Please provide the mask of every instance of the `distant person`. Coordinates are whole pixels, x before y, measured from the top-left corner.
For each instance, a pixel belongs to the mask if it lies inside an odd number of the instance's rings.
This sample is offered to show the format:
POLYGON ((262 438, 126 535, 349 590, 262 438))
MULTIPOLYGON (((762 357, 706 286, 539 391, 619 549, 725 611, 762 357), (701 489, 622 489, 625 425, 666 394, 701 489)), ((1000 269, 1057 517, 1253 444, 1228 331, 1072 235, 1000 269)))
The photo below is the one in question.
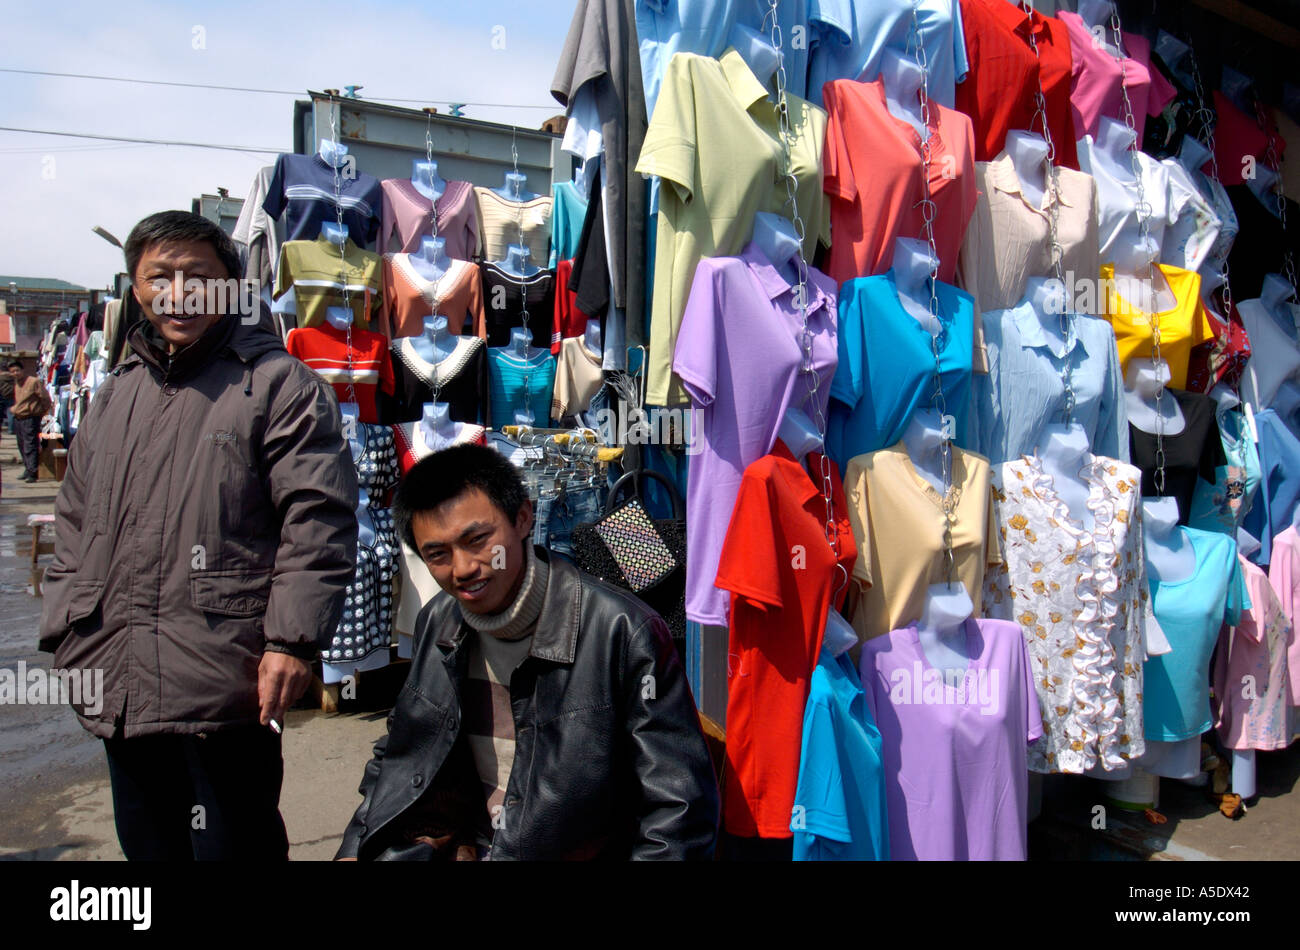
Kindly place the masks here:
POLYGON ((416 620, 412 668, 360 784, 363 801, 344 833, 338 859, 433 860, 708 859, 714 851, 719 817, 718 787, 692 695, 665 622, 640 600, 532 544, 533 510, 517 468, 491 448, 465 444, 434 453, 413 466, 398 489, 394 513, 397 528, 447 595, 429 602, 416 620))
POLYGON ((7 364, 4 371, 0 373, 0 430, 8 425, 10 432, 14 433, 12 414, 10 410, 14 400, 14 379, 7 364))
POLYGON ((67 471, 56 502, 56 556, 47 573, 39 643, 57 668, 103 670, 100 710, 74 705, 82 725, 105 743, 119 840, 127 859, 287 859, 288 841, 278 806, 283 772, 279 723, 311 681, 310 665, 341 619, 345 589, 355 573, 358 484, 331 386, 291 355, 264 322, 246 322, 207 293, 202 307, 192 306, 186 283, 222 280, 240 275, 237 248, 220 228, 199 215, 169 210, 138 222, 125 243, 126 268, 144 317, 126 331, 132 352, 100 386, 69 450, 67 471))
POLYGON ((43 383, 39 378, 28 373, 21 360, 13 359, 7 365, 13 386, 13 403, 10 409, 14 419, 14 429, 19 452, 26 470, 19 480, 30 483, 37 481, 40 456, 40 435, 42 418, 51 410, 53 404, 43 383))

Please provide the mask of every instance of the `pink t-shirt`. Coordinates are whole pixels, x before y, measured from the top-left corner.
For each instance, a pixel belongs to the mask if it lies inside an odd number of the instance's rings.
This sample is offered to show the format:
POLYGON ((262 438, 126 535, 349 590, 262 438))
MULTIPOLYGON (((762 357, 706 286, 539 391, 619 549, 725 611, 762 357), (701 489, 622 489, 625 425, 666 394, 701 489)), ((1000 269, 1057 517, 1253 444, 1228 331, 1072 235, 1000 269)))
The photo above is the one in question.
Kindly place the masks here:
POLYGON ((1292 706, 1300 706, 1300 638, 1295 630, 1296 611, 1300 604, 1300 536, 1293 525, 1280 532, 1273 540, 1268 575, 1270 584, 1277 595, 1283 612, 1292 625, 1287 638, 1287 650, 1289 693, 1289 701, 1292 706))
MULTIPOLYGON (((1157 70, 1150 68, 1150 44, 1143 36, 1122 32, 1125 49, 1130 55, 1121 64, 1105 45, 1098 43, 1087 25, 1078 14, 1062 9, 1056 15, 1068 30, 1073 59, 1071 92, 1070 96, 1077 138, 1096 136, 1100 118, 1105 116, 1124 121, 1123 88, 1127 87, 1139 145, 1142 141, 1146 117, 1159 115, 1176 94, 1175 88, 1157 70)), ((1113 42, 1113 32, 1107 25, 1103 37, 1106 42, 1113 42)))
POLYGON ((1289 692, 1287 642, 1292 635, 1292 627, 1263 569, 1238 556, 1252 608, 1243 612, 1237 628, 1224 627, 1217 644, 1212 666, 1214 687, 1215 725, 1220 738, 1228 748, 1266 750, 1285 748, 1289 743, 1287 704, 1289 692))
POLYGON ((432 235, 436 212, 437 234, 446 240, 445 250, 449 257, 468 260, 475 254, 478 241, 478 222, 473 186, 467 181, 447 181, 443 193, 435 204, 419 192, 410 179, 388 179, 381 182, 382 198, 381 224, 377 250, 382 253, 392 250, 408 253, 419 249, 422 237, 432 235), (396 248, 390 247, 390 240, 396 235, 396 248))
POLYGON ((871 717, 880 731, 888 808, 891 860, 1023 860, 1027 859, 1028 745, 1042 736, 1042 721, 1027 650, 1019 624, 1009 621, 971 618, 966 621, 968 668, 958 683, 945 683, 940 672, 929 664, 914 624, 864 642, 860 660, 861 679, 871 717))

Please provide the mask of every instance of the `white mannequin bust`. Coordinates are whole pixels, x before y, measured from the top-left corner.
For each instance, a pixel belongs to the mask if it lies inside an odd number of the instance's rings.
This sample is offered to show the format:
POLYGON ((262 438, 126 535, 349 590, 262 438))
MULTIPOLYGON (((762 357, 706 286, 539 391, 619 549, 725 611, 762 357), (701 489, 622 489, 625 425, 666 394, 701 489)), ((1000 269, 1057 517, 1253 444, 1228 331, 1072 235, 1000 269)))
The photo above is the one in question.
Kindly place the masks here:
POLYGON ((814 451, 821 452, 823 444, 822 438, 811 419, 799 408, 790 406, 783 416, 778 431, 778 437, 786 446, 798 461, 803 464, 808 453, 814 451))
POLYGON ((1067 313, 1068 302, 1068 291, 1063 281, 1053 277, 1034 277, 1027 280, 1024 299, 1030 304, 1045 336, 1049 340, 1053 352, 1059 355, 1064 353, 1070 317, 1067 313))
POLYGON ((410 344, 419 356, 427 362, 436 364, 447 358, 454 352, 457 341, 455 336, 449 332, 448 319, 441 314, 425 316, 423 323, 423 330, 421 334, 411 338, 410 344))
POLYGON ((894 116, 907 122, 925 142, 929 136, 929 129, 923 124, 920 103, 920 92, 924 83, 925 77, 920 65, 913 59, 887 47, 881 53, 879 61, 879 74, 884 86, 888 111, 894 116))
POLYGON ((1055 492, 1068 509, 1071 518, 1082 525, 1086 532, 1094 528, 1094 516, 1088 505, 1091 489, 1080 473, 1090 454, 1090 445, 1087 431, 1078 423, 1063 424, 1055 423, 1046 426, 1039 442, 1038 453, 1044 472, 1051 476, 1055 492))
POLYGON ((364 488, 359 488, 356 511, 358 523, 358 545, 373 546, 376 538, 374 526, 368 509, 369 501, 368 491, 364 488))
POLYGON ((422 238, 420 247, 408 255, 412 268, 429 282, 437 282, 447 271, 451 264, 451 259, 445 250, 445 238, 427 236, 422 238))
POLYGON ((943 451, 952 449, 945 437, 943 423, 938 409, 926 408, 917 410, 904 433, 902 440, 915 470, 942 496, 949 486, 944 484, 943 473, 943 451))
POLYGON ((901 305, 912 316, 933 336, 940 332, 941 326, 929 308, 930 290, 928 282, 938 266, 938 260, 926 242, 909 238, 900 238, 895 241, 892 267, 901 305))
POLYGON ((927 589, 925 605, 917 624, 918 639, 930 665, 946 674, 959 674, 967 669, 970 661, 970 645, 967 641, 966 622, 973 614, 973 603, 962 582, 931 584, 927 589))
POLYGON ((456 423, 451 420, 449 413, 450 405, 444 402, 424 404, 420 425, 425 443, 429 445, 446 444, 453 442, 456 434, 456 423))
POLYGON ((1012 130, 1007 134, 1004 148, 1010 158, 1020 183, 1022 192, 1027 201, 1035 208, 1042 209, 1048 182, 1048 148, 1046 140, 1038 134, 1023 130, 1012 130))
POLYGON ((1171 377, 1168 364, 1163 361, 1157 363, 1147 358, 1135 358, 1130 360, 1125 373, 1126 405, 1130 424, 1144 432, 1166 436, 1175 436, 1184 430, 1186 421, 1176 400, 1166 391, 1159 401, 1158 415, 1156 395, 1161 392, 1171 377))
POLYGON ((768 212, 758 212, 755 216, 752 239, 768 260, 788 283, 794 284, 797 280, 798 275, 796 259, 801 250, 801 245, 793 224, 787 218, 768 212))
POLYGON ((1179 530, 1177 499, 1171 496, 1163 497, 1144 497, 1142 504, 1144 550, 1148 574, 1163 583, 1179 583, 1190 579, 1195 573, 1197 564, 1193 544, 1184 531, 1179 530))

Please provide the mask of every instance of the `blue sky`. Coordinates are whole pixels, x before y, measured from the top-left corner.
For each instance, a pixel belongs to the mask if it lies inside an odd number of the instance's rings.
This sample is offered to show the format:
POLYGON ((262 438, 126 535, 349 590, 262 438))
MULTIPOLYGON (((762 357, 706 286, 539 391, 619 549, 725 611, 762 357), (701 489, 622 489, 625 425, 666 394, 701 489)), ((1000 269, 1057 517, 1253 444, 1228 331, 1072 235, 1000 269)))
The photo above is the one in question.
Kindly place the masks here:
MULTIPOLYGON (((532 127, 561 110, 548 89, 575 4, 570 0, 357 3, 326 0, 281 2, 164 3, 129 0, 108 4, 77 1, 56 4, 9 0, 0 37, 0 67, 297 91, 361 84, 363 98, 422 98, 444 110, 451 100, 547 108, 469 108, 471 117, 532 127), (504 27, 504 50, 492 47, 493 30, 504 27)), ((132 225, 146 214, 167 208, 189 208, 191 198, 226 186, 232 196, 243 197, 255 172, 275 156, 178 147, 146 146, 0 131, 0 192, 4 198, 0 230, 0 273, 57 278, 101 288, 121 266, 121 253, 89 230, 97 223, 124 240, 132 225)), ((293 96, 176 88, 0 72, 0 126, 239 145, 291 151, 293 96)))

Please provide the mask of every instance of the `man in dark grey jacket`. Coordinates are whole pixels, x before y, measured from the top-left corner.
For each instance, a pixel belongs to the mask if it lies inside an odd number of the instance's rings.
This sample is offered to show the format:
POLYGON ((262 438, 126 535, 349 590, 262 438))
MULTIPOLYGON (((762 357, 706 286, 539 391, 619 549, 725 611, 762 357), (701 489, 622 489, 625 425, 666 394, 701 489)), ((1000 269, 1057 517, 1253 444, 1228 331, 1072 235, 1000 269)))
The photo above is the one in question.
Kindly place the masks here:
POLYGON ((278 806, 283 767, 279 732, 285 711, 311 683, 310 663, 337 626, 357 553, 357 478, 342 430, 337 400, 330 386, 286 351, 255 301, 246 316, 215 283, 240 276, 237 251, 223 231, 199 215, 162 211, 136 224, 124 247, 134 292, 146 317, 127 332, 133 352, 100 387, 74 441, 56 506, 56 557, 46 576, 40 643, 59 669, 103 671, 103 694, 94 705, 73 703, 83 727, 105 740, 119 840, 128 859, 287 858, 288 842, 278 806))

